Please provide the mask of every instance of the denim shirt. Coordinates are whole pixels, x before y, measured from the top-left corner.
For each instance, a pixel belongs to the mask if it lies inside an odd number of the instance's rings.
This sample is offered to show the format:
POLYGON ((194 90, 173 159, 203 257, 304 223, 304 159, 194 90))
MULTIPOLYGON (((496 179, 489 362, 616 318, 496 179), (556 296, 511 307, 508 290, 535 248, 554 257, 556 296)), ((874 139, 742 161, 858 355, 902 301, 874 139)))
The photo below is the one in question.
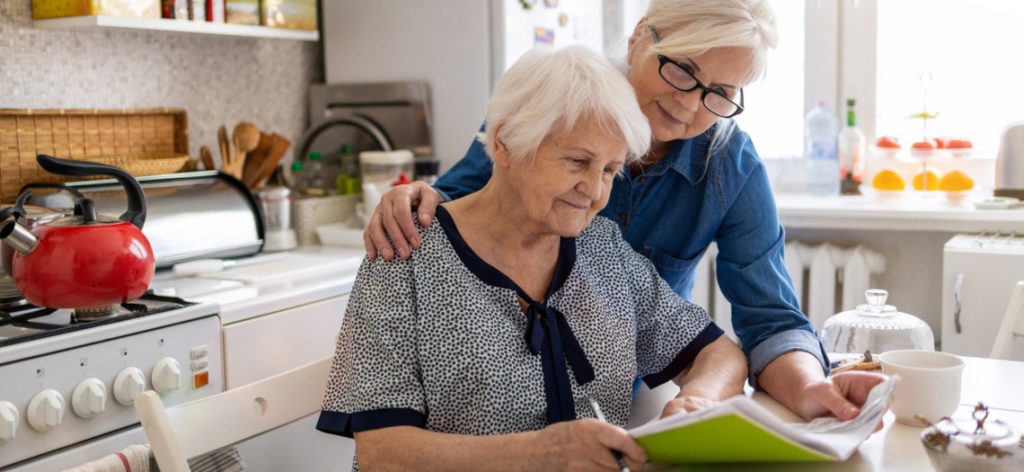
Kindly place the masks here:
MULTIPOLYGON (((750 384, 756 388, 758 375, 772 360, 785 353, 798 350, 815 355, 827 373, 827 358, 810 322, 801 312, 791 279, 784 265, 784 231, 780 224, 766 171, 748 135, 737 128, 726 144, 708 160, 711 131, 691 139, 676 141, 665 157, 635 176, 626 173, 615 179, 608 204, 600 213, 616 222, 630 245, 653 262, 659 273, 680 297, 689 299, 694 284, 696 267, 712 240, 718 244, 717 278, 720 289, 732 305, 732 326, 750 363, 750 384)), ((481 144, 474 141, 463 159, 437 181, 436 187, 445 199, 457 198, 481 189, 490 177, 492 165, 481 144)))

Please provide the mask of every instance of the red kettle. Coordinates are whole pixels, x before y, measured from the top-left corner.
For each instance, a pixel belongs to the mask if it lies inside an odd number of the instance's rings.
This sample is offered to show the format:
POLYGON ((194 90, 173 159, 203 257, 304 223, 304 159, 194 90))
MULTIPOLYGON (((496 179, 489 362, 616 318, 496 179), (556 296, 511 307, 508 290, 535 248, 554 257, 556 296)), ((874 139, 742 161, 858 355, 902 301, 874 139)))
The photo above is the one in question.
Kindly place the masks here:
POLYGON ((141 230, 146 217, 146 200, 141 186, 130 174, 116 167, 92 162, 60 159, 40 154, 36 160, 45 171, 66 176, 111 176, 125 188, 128 202, 127 211, 118 218, 97 214, 92 199, 79 198, 75 206, 75 214, 40 225, 30 231, 18 224, 16 214, 0 223, 0 239, 17 251, 13 256, 11 273, 19 290, 30 303, 50 308, 97 308, 124 303, 140 297, 148 288, 155 271, 154 255, 150 244, 141 230))

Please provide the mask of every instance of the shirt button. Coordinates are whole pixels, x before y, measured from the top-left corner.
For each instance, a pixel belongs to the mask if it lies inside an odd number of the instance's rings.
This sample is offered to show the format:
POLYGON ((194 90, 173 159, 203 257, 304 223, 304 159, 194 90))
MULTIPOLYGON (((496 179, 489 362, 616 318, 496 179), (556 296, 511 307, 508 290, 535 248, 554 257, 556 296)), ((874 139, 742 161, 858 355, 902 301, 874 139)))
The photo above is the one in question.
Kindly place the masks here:
POLYGON ((629 217, 628 213, 623 212, 618 214, 619 219, 623 222, 627 222, 629 217))
POLYGON ((645 183, 645 177, 640 177, 639 182, 640 183, 642 184, 645 183))

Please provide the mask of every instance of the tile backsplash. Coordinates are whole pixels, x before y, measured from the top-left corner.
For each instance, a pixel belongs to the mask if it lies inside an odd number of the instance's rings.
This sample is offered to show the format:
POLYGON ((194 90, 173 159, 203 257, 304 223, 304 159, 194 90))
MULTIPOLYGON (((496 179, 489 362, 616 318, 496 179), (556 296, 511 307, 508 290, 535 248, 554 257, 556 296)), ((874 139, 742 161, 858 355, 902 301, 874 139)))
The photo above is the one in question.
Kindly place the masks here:
POLYGON ((230 129, 241 120, 251 121, 263 130, 278 132, 293 141, 293 150, 307 124, 308 116, 307 92, 310 84, 324 80, 319 43, 290 40, 249 38, 166 32, 104 29, 84 30, 33 29, 31 15, 31 0, 0 0, 0 108, 124 108, 165 107, 184 108, 188 113, 190 154, 197 157, 199 145, 209 145, 217 156, 216 127, 224 123, 230 129))

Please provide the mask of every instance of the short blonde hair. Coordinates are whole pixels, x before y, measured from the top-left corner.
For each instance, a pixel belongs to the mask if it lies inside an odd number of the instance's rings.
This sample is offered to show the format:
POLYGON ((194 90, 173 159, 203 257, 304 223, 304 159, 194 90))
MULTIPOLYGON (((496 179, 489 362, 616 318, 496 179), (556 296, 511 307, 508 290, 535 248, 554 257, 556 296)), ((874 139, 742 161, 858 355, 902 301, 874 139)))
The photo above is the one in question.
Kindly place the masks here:
POLYGON ((487 105, 486 118, 486 130, 477 137, 485 148, 487 155, 493 158, 496 138, 506 146, 512 159, 522 159, 533 155, 545 138, 558 132, 571 130, 580 119, 593 119, 612 132, 618 132, 625 141, 627 149, 627 162, 644 157, 651 144, 651 132, 649 123, 639 107, 633 89, 624 75, 602 56, 582 46, 573 46, 555 50, 534 50, 523 56, 500 79, 487 105))
POLYGON ((660 41, 650 46, 644 54, 660 54, 668 56, 683 57, 700 55, 713 48, 734 47, 749 49, 751 53, 751 67, 740 86, 744 86, 761 77, 766 69, 768 51, 775 48, 779 42, 775 14, 768 0, 651 0, 647 13, 647 24, 657 32, 660 41))

